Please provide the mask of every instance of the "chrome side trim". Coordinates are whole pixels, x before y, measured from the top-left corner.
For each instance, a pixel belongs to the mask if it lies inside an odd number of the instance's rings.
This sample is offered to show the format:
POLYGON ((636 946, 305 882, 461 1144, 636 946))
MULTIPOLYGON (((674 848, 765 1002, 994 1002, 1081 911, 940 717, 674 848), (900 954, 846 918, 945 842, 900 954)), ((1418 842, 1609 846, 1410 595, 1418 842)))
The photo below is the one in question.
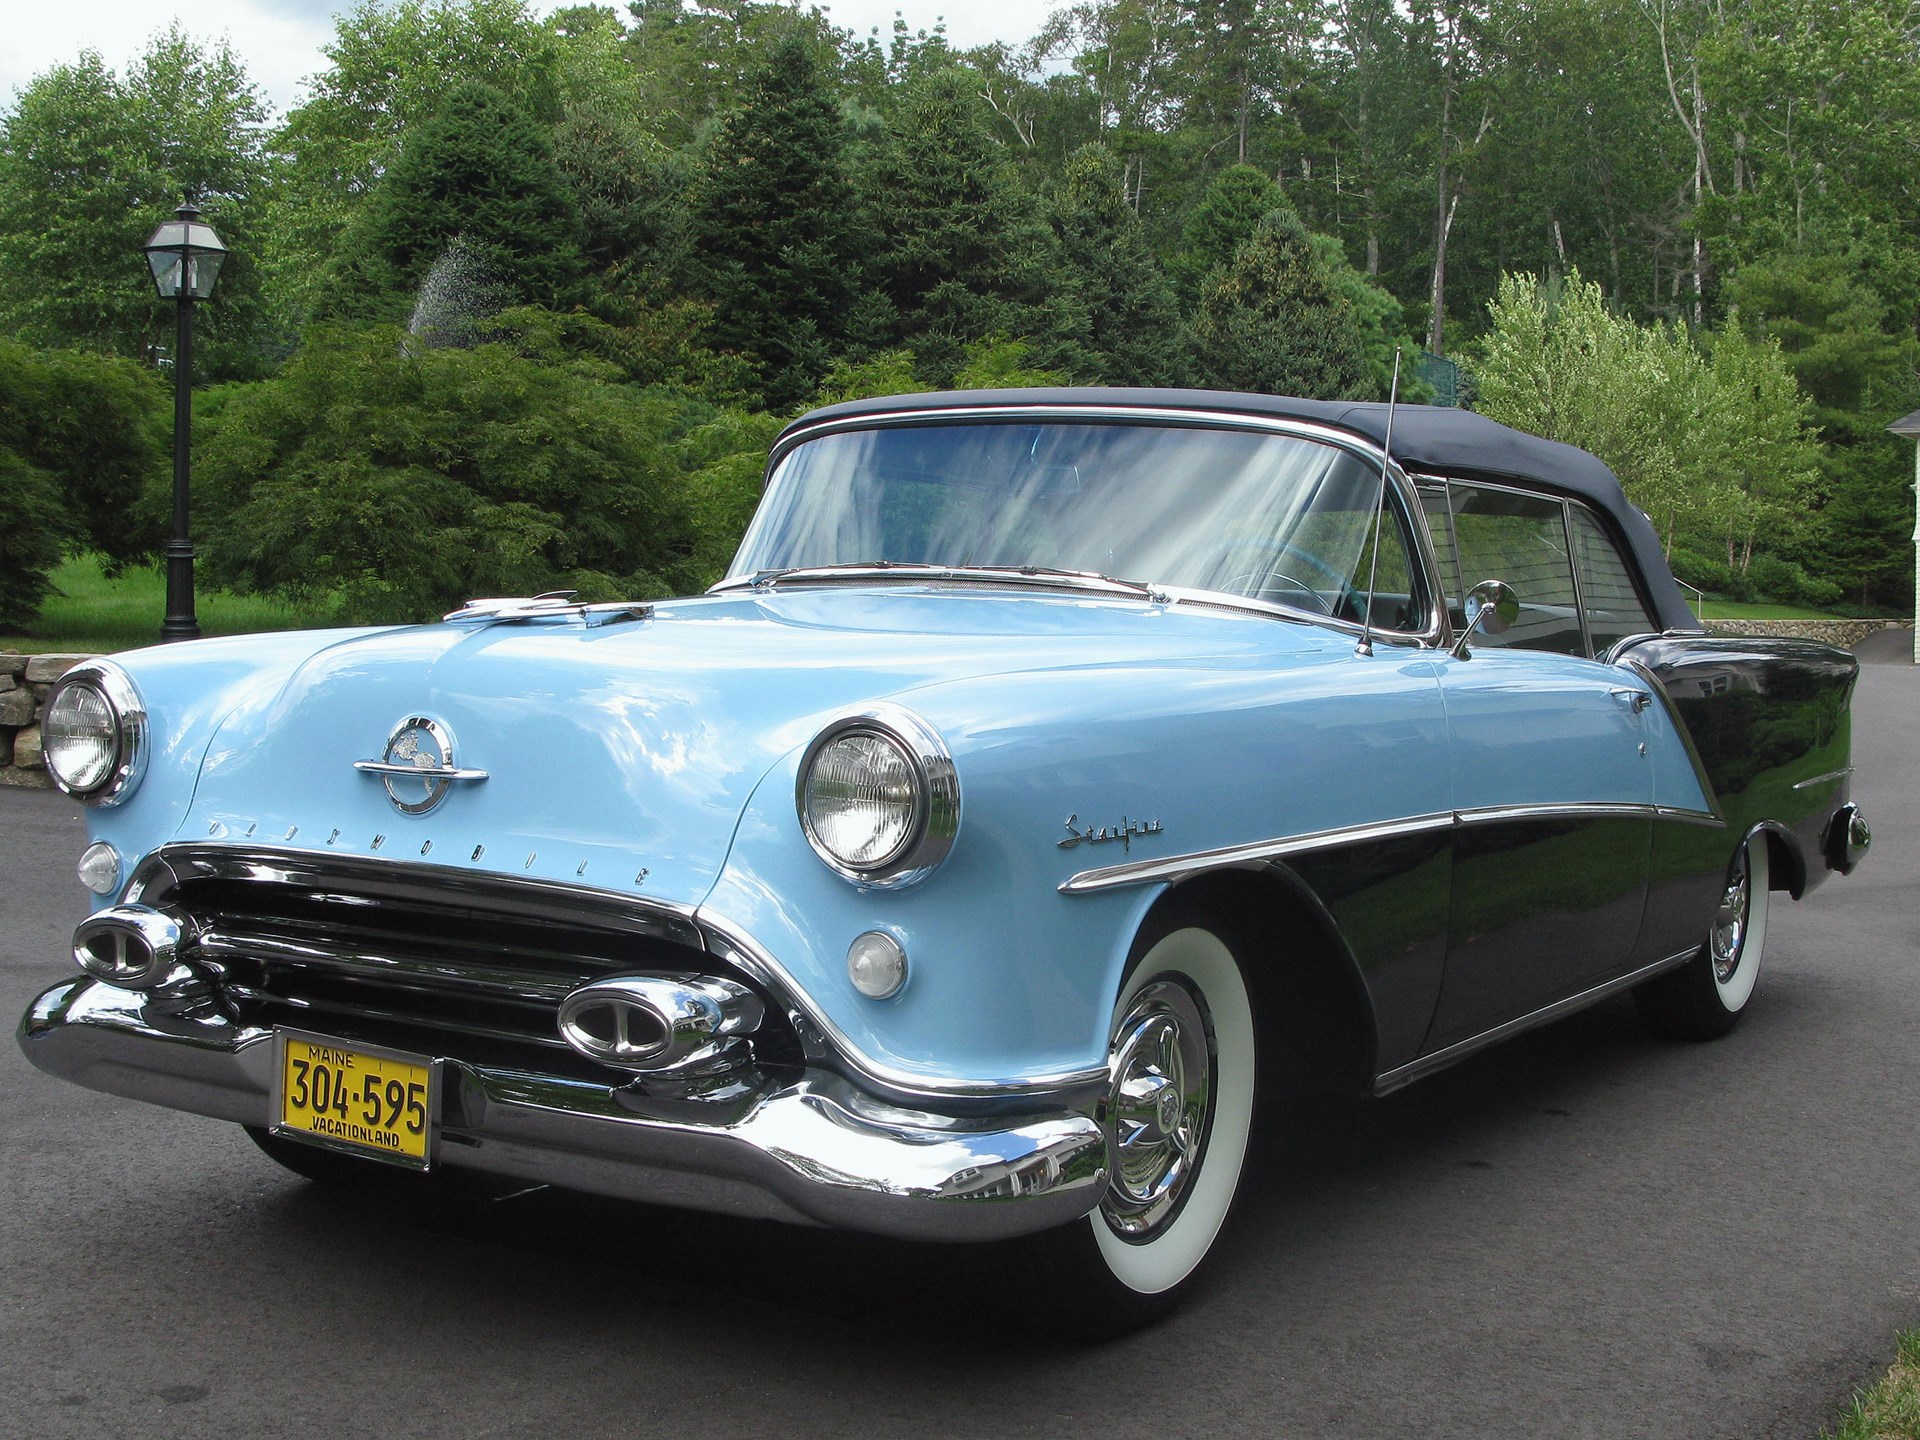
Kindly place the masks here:
POLYGON ((1179 881, 1206 870, 1247 867, 1298 853, 1395 838, 1454 827, 1457 817, 1450 811, 1382 822, 1345 827, 1164 858, 1086 870, 1073 876, 1058 887, 1060 894, 1077 895, 1142 884, 1179 881))
POLYGON ((1479 807, 1325 830, 1079 872, 1058 886, 1060 894, 1077 895, 1142 884, 1178 882, 1209 870, 1247 867, 1292 855, 1387 840, 1444 829, 1509 822, 1566 819, 1642 818, 1717 826, 1725 823, 1720 817, 1706 812, 1647 804, 1606 802, 1570 802, 1553 804, 1479 807))
POLYGON ((1557 1020, 1683 963, 1698 953, 1697 947, 1657 961, 1560 1000, 1377 1076, 1373 1086, 1373 1095, 1385 1095, 1427 1075, 1451 1065, 1477 1051, 1520 1032, 1557 1020))
POLYGON ((1010 1078, 959 1080, 900 1069, 868 1056, 807 996, 788 971, 752 937, 728 920, 703 908, 696 918, 711 942, 712 952, 741 969, 787 1004, 789 1017, 806 1042, 809 1030, 844 1063, 855 1076, 897 1096, 938 1101, 966 1098, 1029 1100, 1056 1097, 1064 1103, 1074 1103, 1078 1097, 1104 1091, 1109 1077, 1106 1063, 1081 1069, 1010 1078))
MULTIPOLYGON (((628 1199, 934 1241, 978 1241, 1012 1237, 1072 1222, 1097 1205, 1106 1183, 1105 1140, 1091 1103, 1007 1117, 967 1117, 877 1102, 837 1075, 820 1070, 667 1087, 656 1095, 641 1087, 575 1081, 447 1059, 439 1061, 441 1092, 433 1123, 433 1160, 466 1168, 628 1199)), ((17 1032, 21 1050, 38 1069, 92 1089, 256 1127, 273 1123, 274 1032, 235 1024, 210 1005, 184 1008, 158 997, 78 978, 57 984, 36 997, 17 1032)))
POLYGON ((1561 802, 1559 803, 1479 807, 1455 811, 1456 817, 1461 826, 1562 819, 1581 820, 1614 818, 1629 819, 1659 817, 1659 807, 1652 804, 1625 802, 1561 802))
POLYGON ((1659 806, 1657 818, 1663 821, 1707 826, 1713 828, 1726 828, 1727 822, 1721 815, 1708 811, 1703 811, 1680 807, 1659 806))
POLYGON ((1797 782, 1791 787, 1796 791, 1811 788, 1851 776, 1854 772, 1855 767, 1848 766, 1797 782))

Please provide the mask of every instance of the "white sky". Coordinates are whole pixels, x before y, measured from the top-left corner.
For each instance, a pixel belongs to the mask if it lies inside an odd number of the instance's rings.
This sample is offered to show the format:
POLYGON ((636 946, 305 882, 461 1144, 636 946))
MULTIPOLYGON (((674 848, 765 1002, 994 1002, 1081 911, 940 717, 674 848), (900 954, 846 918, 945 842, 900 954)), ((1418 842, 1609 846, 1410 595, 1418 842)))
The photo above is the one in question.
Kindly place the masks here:
MULTIPOLYGON (((324 66, 319 47, 332 37, 332 15, 351 6, 341 0, 195 0, 191 7, 170 0, 86 0, 12 0, 0 44, 0 107, 10 108, 17 91, 45 69, 74 60, 85 47, 99 50, 109 67, 121 73, 152 36, 178 14, 188 33, 201 38, 227 37, 268 100, 282 114, 298 99, 300 82, 324 66)), ((836 24, 863 36, 874 26, 889 35, 895 10, 915 29, 930 30, 944 14, 950 42, 961 49, 994 40, 1023 41, 1036 32, 1052 5, 1045 0, 820 0, 836 24)), ((532 0, 532 8, 542 13, 557 8, 561 0, 532 0)))

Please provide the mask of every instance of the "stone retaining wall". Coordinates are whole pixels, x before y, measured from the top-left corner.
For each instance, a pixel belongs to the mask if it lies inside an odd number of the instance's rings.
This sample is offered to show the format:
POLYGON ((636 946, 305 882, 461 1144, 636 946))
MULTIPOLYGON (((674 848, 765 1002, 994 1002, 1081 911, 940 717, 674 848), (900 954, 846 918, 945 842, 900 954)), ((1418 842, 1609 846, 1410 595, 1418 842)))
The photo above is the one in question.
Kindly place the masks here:
POLYGON ((1885 628, 1911 628, 1911 622, 1879 620, 1760 620, 1730 619, 1704 621, 1708 631, 1721 634, 1800 638, 1811 639, 1850 649, 1885 628))
POLYGON ((51 789, 51 781, 43 766, 39 726, 45 702, 54 682, 72 666, 93 656, 78 654, 25 655, 15 651, 0 651, 0 785, 51 789))

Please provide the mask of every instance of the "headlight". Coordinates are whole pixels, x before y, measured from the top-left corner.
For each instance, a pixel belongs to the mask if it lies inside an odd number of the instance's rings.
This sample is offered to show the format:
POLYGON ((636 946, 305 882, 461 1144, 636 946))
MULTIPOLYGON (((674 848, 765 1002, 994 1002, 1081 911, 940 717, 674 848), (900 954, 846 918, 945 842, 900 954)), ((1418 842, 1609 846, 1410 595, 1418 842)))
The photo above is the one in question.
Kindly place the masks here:
POLYGON ((118 666, 106 661, 90 661, 77 666, 60 679, 48 703, 41 727, 45 764, 60 790, 94 806, 111 806, 123 800, 137 784, 146 759, 147 721, 144 706, 130 678, 118 666))
POLYGON ((796 801, 802 828, 816 852, 835 871, 860 883, 895 886, 911 883, 940 863, 951 847, 959 822, 959 793, 951 757, 937 733, 918 716, 896 706, 878 706, 832 723, 813 740, 799 767, 796 801))

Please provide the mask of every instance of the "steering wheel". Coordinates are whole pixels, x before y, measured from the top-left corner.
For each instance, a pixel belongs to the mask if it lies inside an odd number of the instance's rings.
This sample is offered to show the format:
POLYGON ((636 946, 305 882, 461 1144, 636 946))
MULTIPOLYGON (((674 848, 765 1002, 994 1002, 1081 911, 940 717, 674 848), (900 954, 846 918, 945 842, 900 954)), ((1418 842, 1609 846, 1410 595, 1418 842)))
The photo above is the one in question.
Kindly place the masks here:
POLYGON ((1225 542, 1216 550, 1216 560, 1241 562, 1243 566, 1228 573, 1214 587, 1260 599, 1270 599, 1276 580, 1286 583, 1289 599, 1296 593, 1310 598, 1329 617, 1358 621, 1362 613, 1362 602, 1347 577, 1312 552, 1285 540, 1261 538, 1225 542), (1323 578, 1333 595, 1331 602, 1322 589, 1306 583, 1280 566, 1291 561, 1323 578))

